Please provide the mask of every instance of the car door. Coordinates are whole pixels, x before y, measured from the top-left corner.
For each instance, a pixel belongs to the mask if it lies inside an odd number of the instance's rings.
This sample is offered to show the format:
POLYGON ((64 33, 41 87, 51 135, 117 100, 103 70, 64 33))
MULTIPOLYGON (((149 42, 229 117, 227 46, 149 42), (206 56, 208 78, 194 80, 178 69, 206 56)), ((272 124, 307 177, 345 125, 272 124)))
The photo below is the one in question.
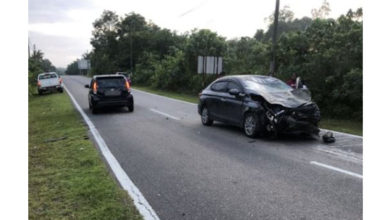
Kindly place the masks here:
POLYGON ((229 81, 227 85, 227 89, 225 93, 223 93, 223 97, 221 100, 222 104, 221 104, 223 112, 222 113, 222 117, 226 120, 234 124, 240 125, 242 121, 242 113, 243 99, 241 96, 237 95, 233 95, 229 94, 229 90, 232 89, 237 89, 242 94, 243 90, 239 83, 238 83, 234 81, 229 81))
POLYGON ((208 105, 210 116, 214 119, 219 120, 223 120, 224 118, 222 112, 223 111, 222 106, 222 99, 227 90, 227 81, 218 81, 213 84, 212 84, 210 88, 210 92, 208 94, 207 107, 208 105))

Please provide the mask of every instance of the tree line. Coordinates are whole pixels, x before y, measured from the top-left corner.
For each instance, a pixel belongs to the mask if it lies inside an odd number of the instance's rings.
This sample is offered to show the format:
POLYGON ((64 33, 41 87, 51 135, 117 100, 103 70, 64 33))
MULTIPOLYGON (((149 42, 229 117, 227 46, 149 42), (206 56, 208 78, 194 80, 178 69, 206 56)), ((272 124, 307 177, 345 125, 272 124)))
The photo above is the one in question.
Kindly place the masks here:
POLYGON ((44 54, 40 49, 36 50, 34 46, 34 48, 31 55, 29 56, 28 61, 28 72, 29 84, 33 84, 37 82, 37 78, 38 74, 45 72, 54 72, 58 69, 53 65, 52 64, 50 60, 46 58, 44 58, 44 54))
MULTIPOLYGON (((194 30, 181 34, 158 26, 152 22, 146 20, 142 15, 135 13, 130 13, 122 17, 111 11, 104 11, 101 16, 94 22, 91 43, 93 50, 82 56, 91 60, 91 67, 90 74, 108 74, 118 72, 131 72, 133 84, 144 85, 160 89, 193 94, 198 94, 204 87, 202 75, 197 74, 197 56, 221 56, 224 60, 224 71, 227 75, 234 74, 257 74, 268 75, 271 56, 271 40, 273 28, 272 16, 269 17, 269 25, 267 30, 257 30, 253 37, 243 37, 229 40, 208 29, 194 30)), ((362 8, 355 11, 350 10, 345 14, 336 19, 326 18, 330 10, 329 5, 324 4, 321 8, 312 11, 312 17, 294 18, 294 13, 287 7, 283 8, 280 13, 277 36, 276 59, 277 77, 285 81, 294 73, 302 77, 312 93, 313 98, 319 105, 323 115, 330 117, 340 117, 362 121, 362 8)), ((67 74, 78 74, 75 61, 68 66, 67 74)), ((216 75, 206 75, 206 85, 215 79, 216 75)))

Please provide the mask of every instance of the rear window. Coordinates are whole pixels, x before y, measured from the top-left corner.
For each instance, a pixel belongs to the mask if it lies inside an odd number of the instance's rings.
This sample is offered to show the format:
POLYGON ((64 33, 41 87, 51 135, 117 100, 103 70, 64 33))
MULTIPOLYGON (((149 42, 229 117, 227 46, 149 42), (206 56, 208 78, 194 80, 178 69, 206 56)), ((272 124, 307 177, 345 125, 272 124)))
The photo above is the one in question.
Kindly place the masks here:
POLYGON ((125 85, 125 79, 122 77, 106 77, 102 78, 97 78, 97 83, 100 89, 101 88, 111 88, 124 87, 125 85))
POLYGON ((229 81, 228 86, 227 88, 229 92, 230 89, 238 89, 236 90, 241 91, 242 90, 240 86, 236 83, 232 82, 230 82, 229 81))
POLYGON ((214 91, 221 92, 225 92, 227 89, 227 82, 225 81, 221 81, 214 83, 211 87, 212 90, 214 91))
POLYGON ((57 78, 57 75, 55 74, 43 74, 45 75, 40 75, 39 78, 40 80, 43 79, 57 78))

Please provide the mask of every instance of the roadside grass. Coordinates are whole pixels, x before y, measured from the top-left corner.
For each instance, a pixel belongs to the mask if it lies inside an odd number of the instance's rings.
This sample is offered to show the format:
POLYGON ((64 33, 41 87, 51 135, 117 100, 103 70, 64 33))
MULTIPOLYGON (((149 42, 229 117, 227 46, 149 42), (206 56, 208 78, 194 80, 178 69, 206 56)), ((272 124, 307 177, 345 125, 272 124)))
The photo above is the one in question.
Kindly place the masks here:
POLYGON ((66 93, 56 93, 39 96, 35 93, 29 95, 29 201, 29 219, 143 219, 135 207, 132 200, 125 191, 120 188, 113 176, 109 173, 108 168, 102 160, 99 152, 88 138, 87 130, 80 117, 73 107, 66 93))
POLYGON ((322 118, 320 122, 320 126, 321 128, 333 130, 348 133, 362 136, 363 134, 363 127, 362 122, 358 121, 355 121, 338 119, 322 118))
MULTIPOLYGON (((358 135, 362 135, 362 123, 359 121, 343 120, 327 118, 322 118, 320 122, 320 127, 326 129, 358 135)), ((185 101, 197 104, 198 102, 198 97, 194 95, 184 94, 179 93, 175 92, 159 90, 150 87, 144 86, 133 86, 133 88, 143 91, 152 93, 168 97, 185 101)))

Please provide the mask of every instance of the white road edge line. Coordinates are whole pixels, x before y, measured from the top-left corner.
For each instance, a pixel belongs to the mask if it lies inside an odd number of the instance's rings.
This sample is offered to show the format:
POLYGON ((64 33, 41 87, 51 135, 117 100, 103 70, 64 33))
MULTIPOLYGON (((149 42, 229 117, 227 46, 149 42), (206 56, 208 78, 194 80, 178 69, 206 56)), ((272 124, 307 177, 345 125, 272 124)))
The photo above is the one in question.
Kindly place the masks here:
POLYGON ((64 88, 68 94, 77 110, 79 111, 84 120, 88 126, 97 144, 106 160, 113 172, 115 176, 123 188, 127 191, 129 195, 133 200, 136 207, 145 220, 159 220, 159 218, 148 202, 126 173, 120 165, 114 156, 110 151, 104 140, 92 122, 89 118, 81 108, 73 96, 64 84, 64 88))
POLYGON ((314 161, 310 161, 310 165, 311 164, 323 167, 329 169, 339 172, 356 177, 362 179, 363 179, 363 176, 359 174, 355 173, 345 170, 335 167, 325 164, 314 161))
POLYGON ((168 114, 157 110, 152 108, 150 108, 150 111, 154 112, 158 114, 162 115, 175 120, 179 120, 181 119, 174 116, 168 114))

